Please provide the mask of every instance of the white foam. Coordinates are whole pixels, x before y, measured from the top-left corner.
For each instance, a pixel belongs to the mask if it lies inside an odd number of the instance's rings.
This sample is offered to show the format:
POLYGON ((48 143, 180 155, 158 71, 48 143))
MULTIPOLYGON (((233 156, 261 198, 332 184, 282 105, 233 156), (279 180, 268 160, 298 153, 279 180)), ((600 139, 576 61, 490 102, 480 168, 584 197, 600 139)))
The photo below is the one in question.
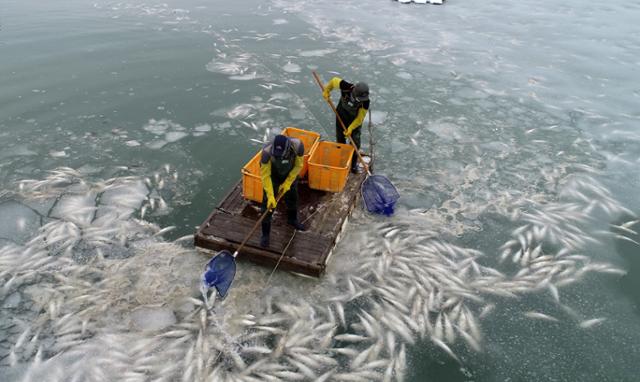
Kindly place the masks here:
POLYGON ((150 331, 163 329, 176 323, 176 317, 171 309, 158 307, 140 307, 132 312, 130 317, 134 326, 141 330, 148 330, 150 331))

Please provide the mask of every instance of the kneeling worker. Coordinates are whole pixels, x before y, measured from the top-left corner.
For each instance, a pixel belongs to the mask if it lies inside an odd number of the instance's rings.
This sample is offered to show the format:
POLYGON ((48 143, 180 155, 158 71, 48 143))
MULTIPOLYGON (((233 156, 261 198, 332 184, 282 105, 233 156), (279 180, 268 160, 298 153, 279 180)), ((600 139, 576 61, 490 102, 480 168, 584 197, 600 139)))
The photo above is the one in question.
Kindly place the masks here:
POLYGON ((297 230, 304 231, 304 226, 298 221, 297 204, 298 200, 297 187, 297 177, 303 166, 304 144, 298 139, 288 137, 284 135, 277 135, 272 142, 268 143, 262 150, 260 166, 260 171, 264 192, 262 206, 262 212, 270 210, 262 222, 262 234, 260 242, 261 247, 268 247, 273 210, 276 206, 274 190, 277 190, 277 195, 283 194, 287 209, 287 222, 297 230))

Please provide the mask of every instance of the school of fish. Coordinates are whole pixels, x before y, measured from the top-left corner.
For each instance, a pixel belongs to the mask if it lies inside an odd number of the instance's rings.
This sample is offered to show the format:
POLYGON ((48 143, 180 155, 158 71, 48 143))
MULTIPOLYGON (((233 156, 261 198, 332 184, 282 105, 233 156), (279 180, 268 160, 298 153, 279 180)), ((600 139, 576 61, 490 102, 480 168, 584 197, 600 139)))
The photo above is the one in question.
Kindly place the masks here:
MULTIPOLYGON (((352 219, 362 224, 348 225, 346 244, 337 246, 334 262, 338 262, 321 281, 300 280, 282 272, 267 289, 263 288, 268 270, 242 262, 229 298, 207 307, 199 292, 199 274, 207 258, 195 252, 189 235, 168 243, 161 236, 172 229, 147 222, 143 217, 168 206, 160 190, 174 186, 179 176, 169 165, 148 177, 125 175, 94 181, 72 168, 57 168, 46 179, 21 181, 16 191, 5 195, 28 205, 36 201, 49 206, 35 235, 23 244, 8 244, 0 249, 0 303, 6 307, 0 313, 0 367, 15 370, 20 380, 79 381, 87 380, 278 381, 404 381, 408 365, 407 348, 420 341, 463 365, 465 353, 483 351, 483 322, 496 306, 532 293, 546 293, 556 304, 563 305, 561 287, 578 282, 589 272, 609 273, 616 277, 626 272, 609 264, 598 262, 583 253, 586 247, 606 237, 634 240, 636 220, 630 220, 595 233, 586 228, 595 215, 632 216, 588 171, 556 175, 556 201, 529 201, 527 207, 514 205, 505 217, 515 227, 498 251, 489 253, 457 244, 430 222, 428 210, 401 210, 392 219, 380 219, 356 210, 352 219)), ((566 305, 580 330, 588 330, 606 322, 606 317, 583 318, 566 305)), ((523 318, 553 322, 559 319, 544 312, 522 312, 523 318)))

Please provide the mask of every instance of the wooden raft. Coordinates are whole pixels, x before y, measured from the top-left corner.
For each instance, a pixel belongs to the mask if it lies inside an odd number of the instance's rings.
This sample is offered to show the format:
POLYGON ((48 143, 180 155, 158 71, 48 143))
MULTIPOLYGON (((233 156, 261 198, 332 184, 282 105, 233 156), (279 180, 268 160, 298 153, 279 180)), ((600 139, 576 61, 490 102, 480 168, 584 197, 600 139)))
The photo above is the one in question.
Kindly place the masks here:
MULTIPOLYGON (((244 259, 273 268, 284 253, 277 269, 290 271, 318 278, 323 274, 339 235, 348 216, 356 204, 362 183, 366 177, 366 173, 350 174, 344 189, 339 194, 310 189, 305 181, 298 181, 298 207, 299 219, 307 228, 307 232, 295 231, 286 222, 286 208, 284 200, 280 202, 273 216, 269 248, 263 248, 259 244, 262 229, 258 227, 238 256, 238 260, 244 259)), ((195 246, 207 253, 225 249, 234 252, 252 228, 260 215, 260 204, 242 199, 242 184, 240 180, 195 233, 195 246)))

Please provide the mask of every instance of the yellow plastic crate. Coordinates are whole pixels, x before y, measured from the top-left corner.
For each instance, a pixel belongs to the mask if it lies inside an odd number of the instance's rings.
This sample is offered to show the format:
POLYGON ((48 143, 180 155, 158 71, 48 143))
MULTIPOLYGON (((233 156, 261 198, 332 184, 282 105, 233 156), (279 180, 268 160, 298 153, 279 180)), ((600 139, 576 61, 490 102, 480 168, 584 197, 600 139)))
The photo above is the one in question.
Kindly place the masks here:
POLYGON ((283 135, 290 137, 296 138, 301 140, 304 146, 304 164, 302 169, 298 177, 303 178, 307 175, 308 169, 308 163, 310 155, 315 147, 318 143, 320 139, 320 134, 310 131, 300 129, 293 127, 286 127, 282 132, 283 135))
POLYGON ((342 144, 325 141, 320 141, 315 147, 309 158, 309 164, 308 182, 310 188, 320 190, 332 192, 341 192, 345 186, 350 169, 354 149, 352 145, 348 144, 342 144))
POLYGON ((261 203, 263 198, 263 189, 260 174, 260 168, 261 150, 241 169, 242 177, 242 188, 243 198, 261 203))

